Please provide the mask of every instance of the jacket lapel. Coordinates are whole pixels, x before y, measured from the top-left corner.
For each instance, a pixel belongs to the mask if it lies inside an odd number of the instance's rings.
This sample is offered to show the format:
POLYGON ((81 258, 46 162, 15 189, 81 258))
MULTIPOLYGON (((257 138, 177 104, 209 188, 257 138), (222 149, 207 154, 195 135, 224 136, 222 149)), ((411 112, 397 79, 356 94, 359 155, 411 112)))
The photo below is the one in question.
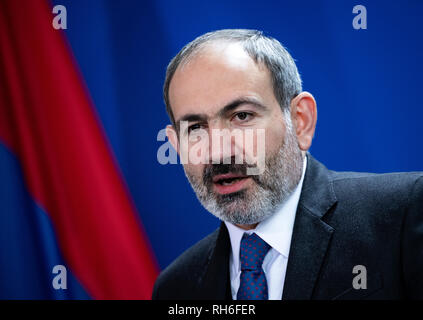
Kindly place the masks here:
POLYGON ((326 252, 329 246, 334 229, 321 219, 337 201, 334 193, 329 171, 320 163, 307 152, 307 167, 304 180, 295 220, 283 292, 283 300, 304 300, 312 298, 313 290, 316 284, 326 252))
POLYGON ((208 262, 204 269, 205 271, 199 282, 200 282, 199 299, 210 300, 228 300, 232 299, 231 294, 229 270, 230 242, 229 234, 223 221, 220 226, 219 233, 210 252, 208 262))

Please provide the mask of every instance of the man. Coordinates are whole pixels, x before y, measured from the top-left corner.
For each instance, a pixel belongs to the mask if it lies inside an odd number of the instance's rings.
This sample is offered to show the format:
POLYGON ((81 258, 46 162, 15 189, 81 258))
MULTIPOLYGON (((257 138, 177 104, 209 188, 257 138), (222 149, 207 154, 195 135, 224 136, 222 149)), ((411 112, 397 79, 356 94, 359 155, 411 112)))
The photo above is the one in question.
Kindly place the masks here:
POLYGON ((423 173, 405 173, 377 174, 329 171, 309 154, 317 119, 316 102, 310 93, 302 91, 301 80, 293 59, 278 41, 254 30, 221 30, 203 35, 184 47, 168 66, 164 88, 164 99, 172 124, 167 127, 169 140, 182 157, 182 153, 193 149, 195 139, 183 140, 188 135, 210 138, 212 130, 242 131, 253 130, 255 142, 249 149, 231 137, 225 154, 224 144, 216 149, 208 139, 203 139, 202 162, 184 162, 184 170, 199 200, 207 210, 222 220, 220 228, 190 248, 161 273, 154 287, 153 299, 378 299, 423 298, 423 173), (265 130, 265 167, 257 174, 247 174, 253 166, 250 161, 259 147, 259 129, 265 130), (245 155, 243 163, 236 162, 236 155, 245 155))

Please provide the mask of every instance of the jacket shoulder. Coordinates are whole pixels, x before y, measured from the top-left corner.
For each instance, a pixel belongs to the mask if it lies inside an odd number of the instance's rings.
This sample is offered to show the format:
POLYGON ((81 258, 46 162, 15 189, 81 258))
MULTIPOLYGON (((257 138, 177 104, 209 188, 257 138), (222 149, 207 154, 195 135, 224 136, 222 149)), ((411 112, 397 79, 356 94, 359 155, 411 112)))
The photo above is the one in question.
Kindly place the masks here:
POLYGON ((399 201, 403 202, 408 200, 413 189, 418 180, 423 177, 423 172, 400 172, 376 174, 377 173, 342 172, 330 171, 331 176, 333 183, 335 192, 337 197, 348 196, 346 197, 358 196, 361 198, 376 198, 385 200, 390 199, 394 201, 399 201))
POLYGON ((328 170, 333 181, 340 181, 345 180, 345 181, 357 179, 370 180, 381 181, 385 180, 410 181, 414 181, 419 178, 423 176, 423 171, 405 172, 376 173, 361 172, 345 171, 338 171, 328 170))
POLYGON ((161 272, 154 285, 152 297, 153 300, 174 299, 191 299, 191 295, 196 291, 196 285, 202 278, 205 268, 209 261, 219 233, 219 228, 201 240, 185 251, 178 257, 166 268, 161 272))
POLYGON ((376 174, 370 173, 336 172, 332 171, 331 174, 334 194, 337 199, 337 212, 340 224, 346 219, 353 224, 365 220, 365 224, 370 228, 377 228, 377 226, 388 226, 399 233, 406 213, 414 206, 414 202, 419 201, 423 201, 423 193, 419 186, 423 180, 423 172, 405 172, 376 174))

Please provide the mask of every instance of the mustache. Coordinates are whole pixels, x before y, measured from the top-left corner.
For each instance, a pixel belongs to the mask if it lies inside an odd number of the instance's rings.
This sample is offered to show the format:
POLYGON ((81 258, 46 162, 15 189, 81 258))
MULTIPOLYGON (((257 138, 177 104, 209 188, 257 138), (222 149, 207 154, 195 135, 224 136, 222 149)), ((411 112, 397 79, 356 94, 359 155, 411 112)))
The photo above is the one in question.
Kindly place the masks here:
MULTIPOLYGON (((207 186, 211 186, 213 182, 213 178, 217 175, 230 173, 242 175, 247 176, 247 172, 247 168, 255 168, 257 165, 250 165, 246 163, 238 164, 235 163, 234 159, 231 159, 231 163, 227 164, 209 164, 204 168, 203 175, 203 183, 207 186)), ((261 185, 261 182, 258 175, 248 175, 250 177, 255 181, 261 185)))

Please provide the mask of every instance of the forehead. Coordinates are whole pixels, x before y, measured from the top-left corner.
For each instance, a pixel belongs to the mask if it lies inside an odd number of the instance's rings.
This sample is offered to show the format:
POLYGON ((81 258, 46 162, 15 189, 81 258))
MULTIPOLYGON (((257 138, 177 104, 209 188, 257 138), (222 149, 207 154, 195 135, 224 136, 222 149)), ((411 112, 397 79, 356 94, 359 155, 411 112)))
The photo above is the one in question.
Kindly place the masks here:
POLYGON ((188 113, 203 113, 212 115, 225 105, 235 99, 242 97, 253 97, 264 103, 270 104, 275 102, 269 70, 264 65, 256 63, 244 50, 240 44, 234 43, 217 43, 206 46, 186 63, 179 66, 174 75, 169 88, 169 98, 175 120, 188 113))

